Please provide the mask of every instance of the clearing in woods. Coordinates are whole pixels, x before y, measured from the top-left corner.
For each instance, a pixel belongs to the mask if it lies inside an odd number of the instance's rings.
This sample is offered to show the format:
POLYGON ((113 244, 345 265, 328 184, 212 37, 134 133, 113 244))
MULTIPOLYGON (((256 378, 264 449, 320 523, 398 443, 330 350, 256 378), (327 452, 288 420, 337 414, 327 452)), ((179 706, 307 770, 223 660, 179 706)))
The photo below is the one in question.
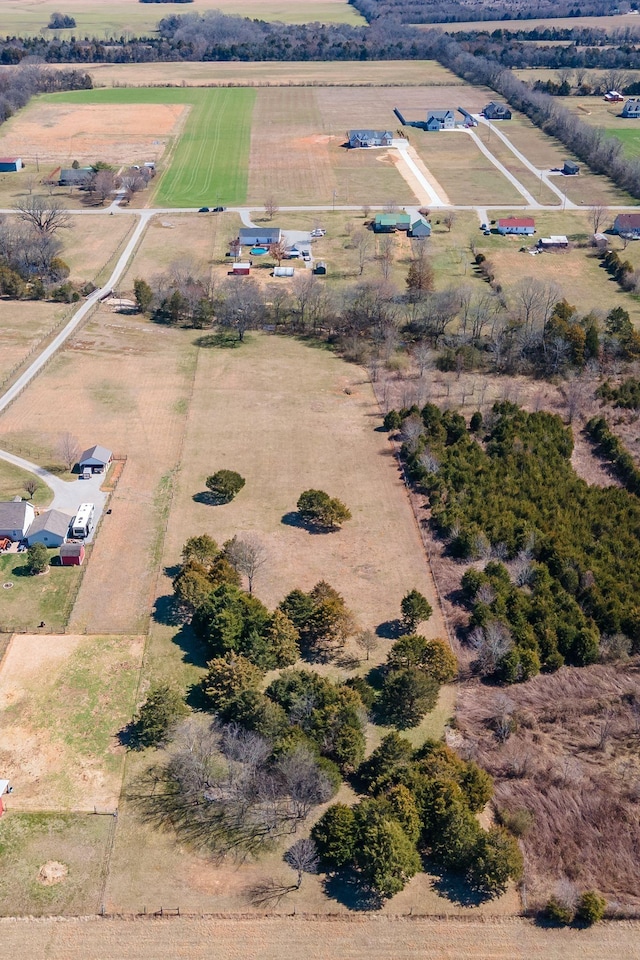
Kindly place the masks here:
POLYGON ((185 207, 243 203, 246 197, 250 137, 255 91, 250 89, 133 88, 129 89, 107 89, 50 95, 53 103, 100 105, 109 109, 113 119, 113 106, 123 107, 144 118, 145 110, 139 110, 139 105, 151 105, 153 109, 160 105, 189 105, 189 114, 176 142, 171 148, 170 165, 157 182, 155 201, 160 206, 185 207))
POLYGON ((94 807, 114 809, 118 804, 123 769, 124 749, 119 743, 118 732, 131 720, 143 649, 143 637, 105 637, 33 635, 15 634, 2 663, 0 674, 0 725, 3 731, 0 746, 0 766, 4 776, 16 785, 10 804, 11 810, 19 812, 44 810, 71 811, 92 811, 94 807))

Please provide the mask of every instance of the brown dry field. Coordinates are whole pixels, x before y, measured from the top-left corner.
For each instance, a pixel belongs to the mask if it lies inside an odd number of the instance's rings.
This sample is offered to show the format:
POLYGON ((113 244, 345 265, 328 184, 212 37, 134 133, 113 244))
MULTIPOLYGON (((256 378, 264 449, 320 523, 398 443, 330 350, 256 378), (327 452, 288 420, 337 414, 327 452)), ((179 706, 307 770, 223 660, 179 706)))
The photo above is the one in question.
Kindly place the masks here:
MULTIPOLYGON (((503 164, 533 196, 538 202, 548 205, 560 205, 561 199, 552 191, 521 162, 512 152, 495 134, 492 129, 481 123, 475 130, 476 135, 480 138, 497 160, 503 164)), ((500 130, 508 135, 508 130, 501 126, 500 130)))
MULTIPOLYGON (((278 86, 299 85, 337 85, 406 86, 441 85, 450 86, 465 85, 463 81, 435 61, 415 60, 391 60, 387 61, 285 62, 198 62, 123 64, 88 64, 83 66, 92 78, 95 87, 173 85, 179 86, 240 85, 278 86)), ((50 65, 51 69, 64 69, 65 65, 50 65)))
POLYGON ((339 919, 272 918, 266 919, 187 918, 122 920, 94 918, 72 920, 0 920, 0 931, 7 954, 20 960, 174 960, 179 957, 200 960, 282 960, 282 956, 294 956, 300 960, 323 960, 336 956, 357 960, 472 960, 602 960, 613 955, 619 960, 637 960, 640 925, 629 921, 603 924, 587 930, 544 929, 526 920, 471 921, 339 919))
POLYGON ((12 811, 55 810, 92 810, 94 806, 113 808, 118 804, 123 769, 124 749, 118 745, 116 734, 130 719, 143 649, 143 638, 120 637, 102 641, 83 636, 21 635, 13 636, 0 672, 0 714, 3 731, 0 743, 0 764, 3 774, 16 785, 8 805, 12 811), (85 682, 83 670, 96 669, 98 677, 85 682))
POLYGON ((38 156, 41 172, 47 163, 54 165, 66 165, 77 159, 81 164, 94 162, 98 159, 116 165, 135 163, 144 160, 159 160, 171 136, 177 133, 186 116, 185 104, 145 104, 143 108, 136 104, 77 104, 34 100, 26 111, 21 111, 3 125, 0 135, 0 151, 7 156, 21 156, 25 162, 33 162, 38 156))
POLYGON ((636 32, 640 31, 640 17, 634 14, 616 14, 608 16, 555 18, 549 17, 509 20, 477 21, 420 25, 422 29, 440 27, 443 31, 452 33, 473 30, 480 30, 490 32, 498 29, 508 31, 531 31, 540 27, 552 29, 571 29, 590 28, 608 31, 629 30, 636 32))
POLYGON ((38 345, 49 332, 59 326, 69 310, 71 306, 51 303, 1 300, 0 345, 0 386, 9 375, 38 345))
POLYGON ((192 332, 168 329, 116 313, 104 305, 70 341, 32 384, 0 418, 0 444, 39 462, 55 462, 55 447, 61 430, 71 432, 84 448, 97 441, 129 457, 111 502, 113 513, 102 522, 71 618, 75 629, 92 633, 137 633, 146 629, 150 598, 155 572, 153 557, 173 472, 177 465, 186 409, 189 402, 195 351, 192 332), (64 416, 51 417, 58 404, 64 409, 64 416))

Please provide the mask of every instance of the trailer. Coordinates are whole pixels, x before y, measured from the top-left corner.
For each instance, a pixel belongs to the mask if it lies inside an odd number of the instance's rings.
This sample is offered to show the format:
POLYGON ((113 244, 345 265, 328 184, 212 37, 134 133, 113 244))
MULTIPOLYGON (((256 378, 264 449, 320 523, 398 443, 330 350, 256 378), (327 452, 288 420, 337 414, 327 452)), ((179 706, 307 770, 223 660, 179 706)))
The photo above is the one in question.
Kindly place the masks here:
POLYGON ((84 503, 79 506, 78 511, 72 523, 72 533, 73 537, 85 538, 90 534, 94 527, 95 507, 94 503, 84 503))

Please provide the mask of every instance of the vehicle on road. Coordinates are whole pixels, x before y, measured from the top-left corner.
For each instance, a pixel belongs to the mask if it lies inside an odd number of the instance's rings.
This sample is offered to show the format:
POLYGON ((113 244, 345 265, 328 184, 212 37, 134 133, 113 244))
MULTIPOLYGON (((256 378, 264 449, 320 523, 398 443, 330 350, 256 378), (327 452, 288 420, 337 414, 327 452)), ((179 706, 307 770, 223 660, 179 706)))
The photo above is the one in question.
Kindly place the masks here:
POLYGON ((227 208, 223 206, 216 206, 212 208, 212 212, 218 213, 221 212, 225 212, 227 208))
POLYGON ((208 213, 209 211, 209 207, 205 206, 199 208, 198 212, 201 213, 208 213))

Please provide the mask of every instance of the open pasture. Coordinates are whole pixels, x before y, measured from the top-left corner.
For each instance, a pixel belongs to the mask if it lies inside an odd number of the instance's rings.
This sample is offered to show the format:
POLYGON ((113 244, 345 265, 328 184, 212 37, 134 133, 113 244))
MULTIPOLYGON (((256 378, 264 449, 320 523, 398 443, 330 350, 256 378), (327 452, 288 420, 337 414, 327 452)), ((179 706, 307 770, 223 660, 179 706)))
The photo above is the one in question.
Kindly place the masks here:
POLYGON ((30 301, 17 301, 1 300, 2 320, 0 327, 0 386, 49 333, 60 325, 69 309, 68 305, 30 301))
MULTIPOLYGON (((82 916, 97 912, 99 908, 99 884, 113 822, 113 817, 85 814, 37 813, 14 813, 10 797, 9 813, 0 820, 0 852, 2 864, 0 875, 0 916, 31 916, 52 915, 82 916)), ((16 949, 15 956, 21 956, 16 949)))
MULTIPOLYGON (((158 62, 131 64, 96 63, 83 66, 90 75, 95 87, 180 86, 298 86, 303 85, 344 86, 413 86, 434 85, 451 86, 464 85, 464 81, 435 61, 423 60, 347 61, 292 61, 249 62, 235 61, 180 62, 158 62)), ((56 69, 57 65, 50 64, 48 69, 56 69)))
POLYGON ((51 635, 14 635, 0 670, 0 714, 3 733, 0 745, 0 764, 4 775, 14 783, 11 810, 92 811, 94 807, 114 809, 118 803, 123 768, 124 748, 119 745, 118 733, 132 718, 144 641, 141 637, 51 635))
POLYGON ((162 18, 174 14, 200 14, 213 9, 220 10, 224 13, 271 21, 277 20, 290 23, 314 22, 364 24, 364 20, 346 0, 314 0, 303 4, 290 0, 249 0, 243 5, 234 0, 197 0, 185 7, 170 7, 157 3, 142 3, 134 0, 66 0, 63 12, 75 18, 77 27, 66 30, 48 30, 47 26, 52 13, 61 9, 57 0, 4 0, 2 14, 2 32, 9 35, 57 37, 65 38, 90 36, 103 40, 124 35, 135 36, 148 36, 156 32, 157 24, 162 18))
POLYGON ((173 330, 116 313, 112 307, 102 306, 0 418, 0 445, 43 465, 57 460, 56 448, 61 431, 69 431, 84 449, 96 441, 129 458, 111 500, 112 514, 103 518, 71 617, 79 632, 140 633, 146 626, 155 571, 154 558, 182 435, 185 410, 189 400, 195 350, 192 331, 173 330), (65 416, 52 419, 51 410, 63 407, 65 416))
POLYGON ((422 29, 432 29, 438 27, 448 33, 475 31, 490 32, 500 30, 516 32, 521 31, 525 32, 537 29, 555 29, 559 30, 592 29, 604 30, 608 32, 628 30, 634 33, 640 32, 640 17, 634 13, 627 14, 615 14, 608 16, 593 16, 556 18, 546 17, 525 19, 448 22, 425 24, 417 25, 422 29))
MULTIPOLYGON (((109 115, 113 124, 114 113, 124 110, 125 116, 144 117, 148 111, 152 118, 157 110, 166 111, 177 120, 185 106, 189 107, 189 115, 172 144, 168 158, 169 168, 156 182, 155 199, 158 205, 180 207, 240 203, 245 200, 249 142, 255 91, 247 89, 227 89, 207 90, 168 88, 135 88, 131 89, 108 89, 51 95, 45 99, 72 113, 79 105, 92 111, 97 109, 109 115)), ((126 155, 126 163, 133 162, 130 150, 126 155)), ((174 124, 173 133, 178 133, 174 124)))

